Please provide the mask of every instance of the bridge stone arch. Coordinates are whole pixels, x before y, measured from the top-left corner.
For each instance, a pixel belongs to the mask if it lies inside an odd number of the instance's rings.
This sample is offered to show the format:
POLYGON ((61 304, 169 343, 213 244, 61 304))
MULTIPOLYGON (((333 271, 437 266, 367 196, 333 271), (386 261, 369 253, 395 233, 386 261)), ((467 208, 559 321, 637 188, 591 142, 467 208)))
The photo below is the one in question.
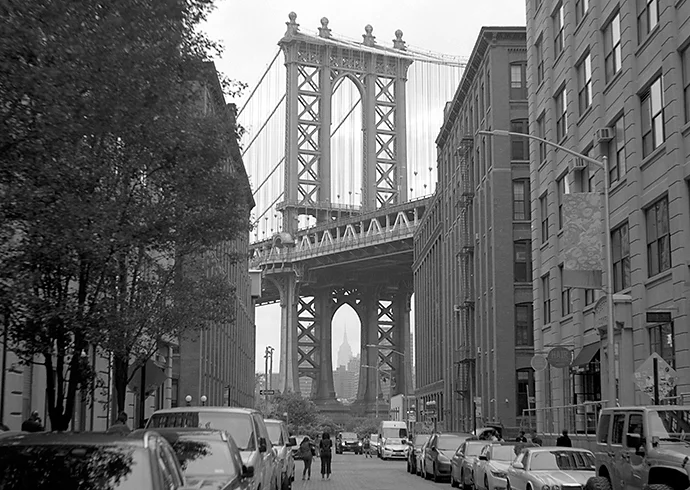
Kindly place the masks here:
POLYGON ((287 73, 286 102, 286 147, 284 185, 284 200, 277 206, 283 215, 283 228, 290 233, 297 230, 299 216, 308 215, 316 218, 317 224, 330 220, 337 207, 331 203, 331 153, 330 149, 331 99, 338 81, 346 77, 353 81, 361 91, 363 135, 361 212, 406 202, 407 198, 406 98, 405 89, 408 69, 412 61, 406 54, 401 31, 397 31, 393 48, 385 48, 376 43, 371 26, 366 26, 362 44, 333 40, 326 17, 322 19, 318 36, 302 34, 293 11, 289 16, 286 33, 279 43, 284 54, 287 73))

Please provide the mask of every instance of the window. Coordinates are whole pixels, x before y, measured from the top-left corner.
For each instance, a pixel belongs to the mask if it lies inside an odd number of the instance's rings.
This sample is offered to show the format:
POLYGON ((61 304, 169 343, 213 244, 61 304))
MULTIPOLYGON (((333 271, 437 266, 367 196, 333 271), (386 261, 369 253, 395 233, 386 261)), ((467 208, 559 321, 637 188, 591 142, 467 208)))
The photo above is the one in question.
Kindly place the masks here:
POLYGON ((611 423, 611 414, 602 414, 600 418, 597 433, 597 442, 606 443, 608 439, 609 428, 611 423))
POLYGON ((543 39, 541 35, 535 45, 536 56, 537 76, 537 85, 539 85, 543 82, 544 78, 544 62, 543 43, 543 39))
POLYGON ((531 241, 527 240, 522 241, 516 241, 514 244, 514 282, 532 282, 532 266, 531 245, 531 241))
POLYGON ((624 117, 622 116, 614 122, 614 138, 609 144, 609 158, 608 162, 609 168, 609 183, 612 184, 620 180, 626 172, 625 130, 624 117))
POLYGON ((480 113, 482 114, 482 118, 485 113, 485 109, 484 105, 485 101, 485 87, 483 83, 482 83, 480 87, 479 105, 480 109, 480 113))
POLYGON ((554 57, 556 60, 564 49, 564 7, 562 3, 558 7, 556 11, 553 16, 554 42, 554 57))
POLYGON ((487 71, 486 78, 486 89, 487 87, 486 94, 486 104, 487 108, 489 108, 491 104, 491 80, 490 73, 491 72, 487 71))
POLYGON ((512 63, 510 66, 510 100, 523 100, 527 99, 527 89, 525 71, 526 73, 526 63, 512 63))
MULTIPOLYGON (((511 136, 511 160, 525 161, 529 161, 529 147, 528 138, 523 137, 511 136)), ((519 120, 515 120, 511 122, 511 131, 525 134, 529 134, 528 124, 528 120, 524 119, 519 120)))
POLYGON ((535 12, 539 10, 542 4, 542 0, 534 0, 534 4, 535 12))
POLYGON ((540 204, 541 231, 542 244, 547 242, 549 233, 548 212, 548 208, 547 195, 543 195, 539 200, 540 204))
POLYGON ((621 70, 622 66, 621 32, 620 21, 620 13, 617 13, 605 28, 604 31, 605 69, 605 77, 607 83, 612 80, 613 76, 621 70))
POLYGON ((650 277, 671 268, 670 243, 670 235, 668 209, 668 198, 665 197, 649 207, 646 211, 648 273, 650 277))
POLYGON ((592 77, 591 54, 588 52, 584 59, 580 63, 577 68, 578 78, 578 86, 579 94, 578 92, 579 111, 581 116, 592 104, 592 77))
POLYGON ((589 0, 576 0, 575 6, 576 16, 576 23, 579 24, 582 20, 588 11, 589 7, 589 0))
POLYGON ((594 303, 596 299, 595 293, 596 291, 592 289, 585 289, 585 306, 589 305, 594 303))
POLYGON ((515 324, 516 346, 524 346, 533 347, 533 308, 532 303, 520 303, 515 306, 515 324))
MULTIPOLYGON (((641 438, 644 434, 644 426, 643 417, 641 413, 631 413, 629 416, 627 434, 638 434, 641 438)), ((626 439, 626 447, 628 445, 626 439)), ((634 449, 638 449, 636 446, 634 449)))
POLYGON ((521 417, 521 416, 525 415, 524 410, 530 409, 530 397, 534 397, 534 392, 535 388, 534 381, 534 371, 532 368, 516 370, 516 389, 517 393, 516 405, 517 411, 516 415, 521 417))
POLYGON ((674 350, 675 340, 673 323, 667 323, 665 324, 652 326, 649 330, 650 334, 650 340, 651 352, 659 354, 671 367, 675 368, 675 348, 674 350))
POLYGON ((659 0, 637 0, 638 10, 638 42, 642 42, 651 31, 659 22, 659 0))
POLYGON ((631 283, 630 256, 629 233, 628 223, 625 223, 612 231, 612 250, 613 272, 613 280, 614 292, 616 292, 630 287, 631 283))
MULTIPOLYGON (((545 139, 545 118, 544 114, 539 116, 536 122, 537 126, 537 137, 545 139)), ((540 164, 544 162, 547 156, 547 148, 545 143, 540 141, 538 145, 538 160, 540 164)))
POLYGON ((664 118, 663 107, 663 87, 662 78, 660 75, 641 96, 641 121, 643 145, 643 158, 647 156, 654 150, 659 147, 665 138, 664 118))
POLYGON ((572 305, 572 288, 564 286, 564 274, 563 265, 558 266, 560 270, 561 288, 561 302, 562 316, 566 316, 572 313, 573 310, 572 305))
POLYGON ((683 93, 685 113, 685 123, 690 122, 690 48, 687 48, 682 51, 681 56, 682 65, 683 85, 683 93))
POLYGON ((611 437, 611 444, 622 445, 624 429, 625 417, 625 413, 614 413, 612 432, 611 437))
POLYGON ((563 206, 563 196, 570 193, 570 187, 567 178, 567 173, 557 180, 558 195, 557 193, 558 201, 558 209, 559 225, 559 229, 563 228, 564 223, 563 206))
POLYGON ((551 322, 551 310, 550 287, 550 282, 548 274, 542 277, 542 298, 543 324, 545 325, 551 322))
POLYGON ((528 221, 531 219, 530 204, 530 184, 529 179, 517 179, 513 181, 513 212, 514 214, 513 219, 517 221, 528 221))
POLYGON ((556 104, 556 114, 557 118, 556 125, 556 139, 560 142, 567 135, 567 102, 566 89, 565 87, 555 96, 556 104))

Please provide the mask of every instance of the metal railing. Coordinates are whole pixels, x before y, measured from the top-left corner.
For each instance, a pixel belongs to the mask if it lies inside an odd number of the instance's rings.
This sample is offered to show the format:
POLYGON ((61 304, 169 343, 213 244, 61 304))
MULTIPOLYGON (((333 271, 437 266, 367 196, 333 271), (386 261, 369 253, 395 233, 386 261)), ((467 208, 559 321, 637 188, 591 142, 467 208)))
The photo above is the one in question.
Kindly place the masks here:
POLYGON ((595 439, 598 419, 601 409, 606 405, 607 400, 586 402, 578 404, 528 409, 523 410, 521 429, 527 431, 535 430, 540 434, 557 436, 564 430, 573 435, 583 435, 585 440, 595 439))

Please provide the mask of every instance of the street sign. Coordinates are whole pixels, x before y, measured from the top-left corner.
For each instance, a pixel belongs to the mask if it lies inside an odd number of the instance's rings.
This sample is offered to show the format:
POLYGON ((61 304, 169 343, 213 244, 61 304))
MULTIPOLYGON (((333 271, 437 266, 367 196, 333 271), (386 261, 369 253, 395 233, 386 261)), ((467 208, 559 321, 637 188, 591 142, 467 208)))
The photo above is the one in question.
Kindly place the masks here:
POLYGON ((275 390, 271 389, 263 389, 265 390, 260 390, 259 393, 261 395, 275 395, 275 390))
POLYGON ((536 371, 543 371, 548 366, 548 362, 546 356, 539 354, 537 354, 532 357, 531 362, 531 367, 536 371))
POLYGON ((653 353, 638 369, 633 375, 634 381, 640 390, 648 395, 654 401, 654 359, 657 359, 658 393, 660 399, 666 398, 676 385, 678 374, 663 358, 656 353, 653 353))
POLYGON ((416 414, 412 411, 411 410, 408 414, 408 420, 411 422, 416 422, 416 414))
POLYGON ((556 368, 564 368, 569 367, 572 361, 572 353, 568 348, 560 346, 556 346, 550 350, 547 357, 548 363, 552 366, 556 368))

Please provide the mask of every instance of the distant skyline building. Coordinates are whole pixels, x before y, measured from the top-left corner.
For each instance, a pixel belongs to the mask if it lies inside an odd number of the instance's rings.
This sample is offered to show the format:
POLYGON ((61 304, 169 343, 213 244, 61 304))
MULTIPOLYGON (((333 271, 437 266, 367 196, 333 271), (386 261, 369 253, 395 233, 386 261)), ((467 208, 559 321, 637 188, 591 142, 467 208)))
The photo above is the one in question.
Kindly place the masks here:
POLYGON ((351 347, 348 342, 347 335, 347 330, 344 331, 343 342, 338 351, 337 363, 337 367, 347 367, 349 362, 353 356, 351 347))

